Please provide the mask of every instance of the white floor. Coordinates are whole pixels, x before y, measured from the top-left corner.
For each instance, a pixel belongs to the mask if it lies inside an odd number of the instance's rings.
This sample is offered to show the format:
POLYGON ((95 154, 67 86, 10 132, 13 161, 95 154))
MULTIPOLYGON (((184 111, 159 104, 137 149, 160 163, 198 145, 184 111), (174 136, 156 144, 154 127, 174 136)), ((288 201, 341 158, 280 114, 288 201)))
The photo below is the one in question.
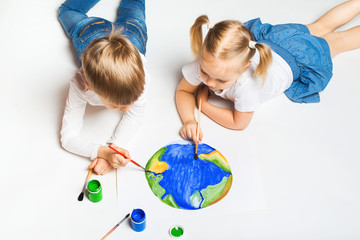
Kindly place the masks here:
MULTIPOLYGON (((306 105, 292 103, 284 95, 264 104, 256 114, 249 128, 242 132, 226 130, 204 116, 202 122, 205 142, 221 151, 227 156, 235 178, 241 179, 241 162, 245 159, 252 164, 252 183, 260 180, 262 184, 254 186, 253 207, 233 188, 221 202, 199 211, 187 211, 172 209, 157 200, 148 187, 142 172, 130 165, 118 171, 119 196, 116 195, 116 172, 101 176, 92 176, 102 182, 105 199, 96 205, 85 199, 82 203, 76 200, 86 176, 89 160, 64 151, 59 143, 59 132, 69 81, 78 67, 71 45, 57 19, 57 9, 62 1, 21 1, 1 1, 0 10, 0 74, 1 88, 0 99, 2 111, 0 120, 1 152, 0 239, 99 239, 133 208, 142 207, 147 213, 147 229, 141 233, 133 232, 128 223, 122 225, 107 239, 170 239, 167 232, 170 226, 178 224, 185 228, 185 239, 293 239, 360 239, 359 221, 360 211, 360 149, 360 49, 342 54, 334 59, 334 75, 326 90, 321 95, 322 103, 306 105), (254 211, 262 208, 265 201, 267 209, 254 211)), ((291 22, 310 23, 341 1, 336 0, 298 1, 273 0, 243 1, 230 0, 216 1, 200 0, 166 1, 147 1, 147 20, 149 37, 147 57, 152 80, 146 118, 131 151, 133 158, 144 165, 155 151, 172 141, 179 139, 178 132, 181 125, 174 103, 174 93, 181 74, 182 65, 192 60, 189 44, 189 28, 197 16, 206 13, 214 23, 224 19, 236 19, 244 21, 257 17, 274 24, 291 22)), ((100 108, 88 108, 83 131, 84 136, 103 142, 112 133, 120 114, 100 108)), ((111 20, 115 18, 118 1, 103 0, 88 14, 104 17, 111 20)), ((360 15, 343 28, 360 25, 360 15)))

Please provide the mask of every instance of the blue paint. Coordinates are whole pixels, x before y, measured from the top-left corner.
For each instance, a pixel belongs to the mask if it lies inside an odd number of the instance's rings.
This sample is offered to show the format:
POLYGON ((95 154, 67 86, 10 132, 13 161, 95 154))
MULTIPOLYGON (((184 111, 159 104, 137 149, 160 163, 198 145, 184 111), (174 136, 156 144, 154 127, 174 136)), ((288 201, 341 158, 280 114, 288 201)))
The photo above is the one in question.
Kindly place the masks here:
POLYGON ((143 231, 146 227, 146 217, 145 212, 141 209, 134 209, 131 214, 131 225, 134 231, 139 232, 143 231))
MULTIPOLYGON (((167 163, 169 167, 163 174, 162 172, 163 178, 159 183, 167 192, 162 196, 163 200, 166 195, 171 194, 176 202, 181 208, 190 209, 199 209, 192 206, 189 198, 197 191, 199 191, 201 196, 200 190, 204 189, 210 185, 215 185, 221 182, 223 177, 227 177, 232 174, 225 171, 211 162, 202 160, 199 157, 196 161, 194 158, 194 145, 188 144, 173 144, 167 146, 166 154, 164 154, 161 160, 167 163)), ((203 153, 207 154, 215 150, 215 149, 205 144, 199 144, 198 151, 198 155, 203 153)))

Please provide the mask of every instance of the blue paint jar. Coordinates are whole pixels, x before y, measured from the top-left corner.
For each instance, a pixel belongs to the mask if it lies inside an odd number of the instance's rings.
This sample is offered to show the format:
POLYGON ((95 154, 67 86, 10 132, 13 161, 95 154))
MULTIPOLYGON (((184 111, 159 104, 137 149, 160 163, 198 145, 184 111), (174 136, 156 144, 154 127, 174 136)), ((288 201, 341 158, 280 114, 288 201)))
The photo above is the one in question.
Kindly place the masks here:
POLYGON ((146 217, 145 212, 141 209, 134 209, 131 214, 131 225, 133 230, 137 232, 139 232, 143 231, 146 227, 146 217))

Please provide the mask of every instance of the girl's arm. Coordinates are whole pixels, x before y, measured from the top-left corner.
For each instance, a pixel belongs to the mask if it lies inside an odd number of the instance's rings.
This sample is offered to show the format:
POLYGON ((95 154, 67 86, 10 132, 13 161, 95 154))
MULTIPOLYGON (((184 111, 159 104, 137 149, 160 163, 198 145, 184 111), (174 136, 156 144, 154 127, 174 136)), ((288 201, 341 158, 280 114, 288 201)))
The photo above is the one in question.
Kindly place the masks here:
MULTIPOLYGON (((194 113, 195 103, 194 93, 198 87, 190 84, 183 78, 180 82, 177 88, 176 93, 176 103, 177 109, 181 119, 183 126, 180 131, 181 137, 185 139, 192 139, 193 141, 197 141, 196 136, 196 126, 197 124, 194 113)), ((203 136, 201 129, 200 130, 199 139, 201 140, 203 136)))
POLYGON ((208 95, 209 97, 208 87, 204 86, 199 89, 197 96, 197 102, 201 97, 202 101, 202 112, 210 118, 219 124, 227 128, 235 130, 243 130, 247 127, 251 120, 254 112, 240 112, 236 110, 231 110, 223 108, 213 105, 208 102, 208 95))

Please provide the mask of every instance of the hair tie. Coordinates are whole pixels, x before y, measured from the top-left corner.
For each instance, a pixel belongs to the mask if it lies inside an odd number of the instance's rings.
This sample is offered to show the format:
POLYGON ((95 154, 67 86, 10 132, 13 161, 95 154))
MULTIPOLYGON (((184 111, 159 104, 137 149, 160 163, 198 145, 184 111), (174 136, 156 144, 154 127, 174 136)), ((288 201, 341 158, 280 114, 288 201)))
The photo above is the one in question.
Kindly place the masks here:
POLYGON ((215 26, 213 24, 209 23, 207 23, 207 29, 209 30, 213 28, 215 26))
POLYGON ((250 40, 249 43, 249 48, 251 49, 255 49, 256 47, 257 42, 250 40))

